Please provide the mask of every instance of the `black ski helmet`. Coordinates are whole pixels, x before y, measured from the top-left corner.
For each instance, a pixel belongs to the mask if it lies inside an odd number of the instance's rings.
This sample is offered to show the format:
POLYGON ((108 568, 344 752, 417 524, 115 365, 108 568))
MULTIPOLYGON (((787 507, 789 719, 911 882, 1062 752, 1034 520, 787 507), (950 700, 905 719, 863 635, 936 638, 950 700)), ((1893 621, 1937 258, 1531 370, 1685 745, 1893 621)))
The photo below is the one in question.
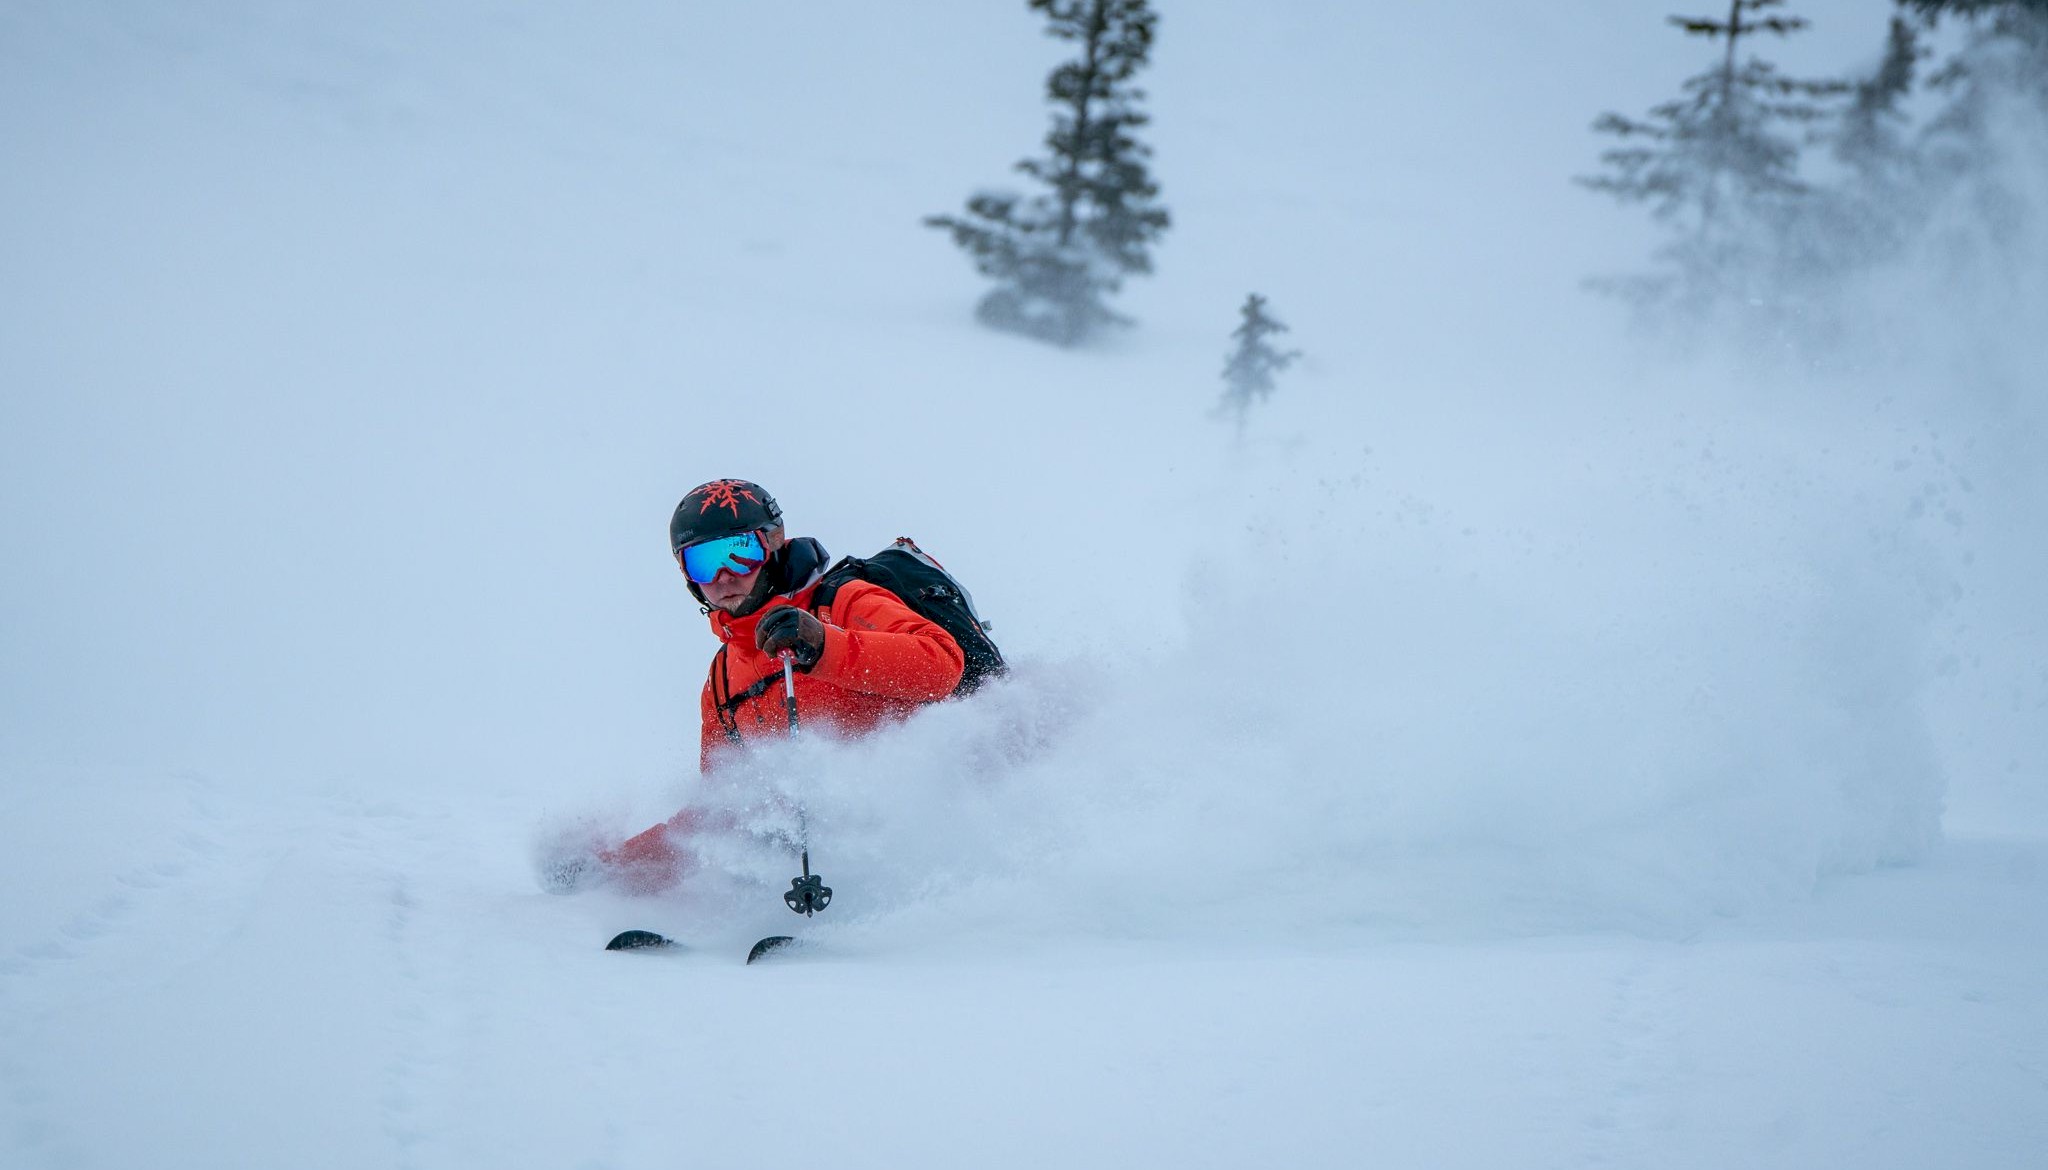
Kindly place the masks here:
POLYGON ((782 528, 782 511, 772 496, 757 484, 740 479, 720 479, 703 484, 689 491, 678 504, 672 516, 670 531, 672 553, 679 553, 685 546, 705 540, 782 528))

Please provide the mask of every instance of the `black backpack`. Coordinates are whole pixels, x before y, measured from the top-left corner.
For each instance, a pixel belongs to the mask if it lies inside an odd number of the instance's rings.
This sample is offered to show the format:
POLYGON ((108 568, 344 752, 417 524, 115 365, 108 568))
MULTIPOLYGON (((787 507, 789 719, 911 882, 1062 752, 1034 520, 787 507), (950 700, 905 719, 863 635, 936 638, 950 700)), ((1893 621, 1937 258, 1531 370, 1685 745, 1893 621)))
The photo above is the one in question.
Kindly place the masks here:
POLYGON ((902 537, 870 558, 843 557, 824 574, 812 598, 813 607, 830 605, 842 584, 857 579, 890 591, 920 616, 944 628, 964 652, 965 668, 954 695, 970 694, 989 678, 1006 674, 1008 669, 999 649, 988 636, 989 624, 980 619, 966 589, 934 559, 921 550, 910 538, 902 537))

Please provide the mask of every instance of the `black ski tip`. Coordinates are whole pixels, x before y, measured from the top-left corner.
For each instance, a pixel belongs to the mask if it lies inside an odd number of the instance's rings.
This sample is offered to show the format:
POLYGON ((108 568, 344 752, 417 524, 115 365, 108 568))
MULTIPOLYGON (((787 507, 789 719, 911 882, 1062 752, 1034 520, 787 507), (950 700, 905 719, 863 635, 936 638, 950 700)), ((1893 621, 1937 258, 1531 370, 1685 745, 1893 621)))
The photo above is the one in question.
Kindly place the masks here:
POLYGON ((672 940, 653 932, 635 929, 622 932, 610 940, 604 948, 608 951, 623 951, 650 948, 665 948, 677 945, 672 940))
POLYGON ((794 936, 770 936, 761 939, 753 945, 746 958, 746 963, 750 964, 795 942, 794 936))

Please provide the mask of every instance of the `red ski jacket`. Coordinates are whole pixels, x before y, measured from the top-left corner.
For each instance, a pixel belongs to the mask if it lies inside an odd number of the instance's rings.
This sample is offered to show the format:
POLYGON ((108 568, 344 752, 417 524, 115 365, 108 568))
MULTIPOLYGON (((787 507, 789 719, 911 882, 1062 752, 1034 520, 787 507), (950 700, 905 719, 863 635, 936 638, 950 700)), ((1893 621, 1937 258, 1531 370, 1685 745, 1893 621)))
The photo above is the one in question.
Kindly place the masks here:
MULTIPOLYGON (((949 697, 961 679, 966 660, 956 641, 941 627, 919 616, 889 590, 855 579, 840 586, 831 604, 812 610, 825 626, 824 650, 810 671, 794 674, 800 727, 825 727, 842 734, 862 735, 885 723, 904 718, 920 705, 949 697)), ((781 662, 755 648, 756 625, 777 606, 791 604, 810 610, 816 581, 741 619, 712 609, 709 624, 723 645, 714 658, 701 697, 700 764, 708 771, 721 753, 748 741, 787 735, 788 723, 781 662)))
MULTIPOLYGON (((890 591, 857 579, 841 584, 830 606, 811 607, 824 567, 825 551, 808 537, 793 543, 772 569, 803 583, 747 617, 736 619, 716 608, 709 611, 712 630, 723 644, 712 661, 701 699, 700 765, 708 772, 722 755, 749 742, 788 735, 781 663, 755 648, 755 630, 762 617, 778 605, 794 605, 811 611, 825 624, 825 648, 811 670, 793 676, 801 727, 858 735, 908 715, 920 705, 949 697, 962 677, 965 659, 958 644, 943 628, 920 617, 890 591)), ((650 892, 667 888, 698 864, 686 841, 695 833, 720 826, 720 816, 687 807, 671 819, 598 854, 598 859, 633 891, 650 892)))

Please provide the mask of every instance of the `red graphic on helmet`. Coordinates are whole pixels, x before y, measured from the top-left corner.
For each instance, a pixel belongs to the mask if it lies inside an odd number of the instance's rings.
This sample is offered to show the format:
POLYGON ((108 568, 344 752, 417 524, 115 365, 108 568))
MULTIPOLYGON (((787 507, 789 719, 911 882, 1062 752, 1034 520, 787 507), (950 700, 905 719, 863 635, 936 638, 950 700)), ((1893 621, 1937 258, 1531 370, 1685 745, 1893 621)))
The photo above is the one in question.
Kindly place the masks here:
POLYGON ((741 480, 719 480, 704 485, 698 490, 705 494, 699 510, 700 515, 716 507, 725 507, 731 510, 736 520, 740 515, 740 501, 743 497, 748 502, 759 504, 760 500, 749 490, 753 485, 741 480))

